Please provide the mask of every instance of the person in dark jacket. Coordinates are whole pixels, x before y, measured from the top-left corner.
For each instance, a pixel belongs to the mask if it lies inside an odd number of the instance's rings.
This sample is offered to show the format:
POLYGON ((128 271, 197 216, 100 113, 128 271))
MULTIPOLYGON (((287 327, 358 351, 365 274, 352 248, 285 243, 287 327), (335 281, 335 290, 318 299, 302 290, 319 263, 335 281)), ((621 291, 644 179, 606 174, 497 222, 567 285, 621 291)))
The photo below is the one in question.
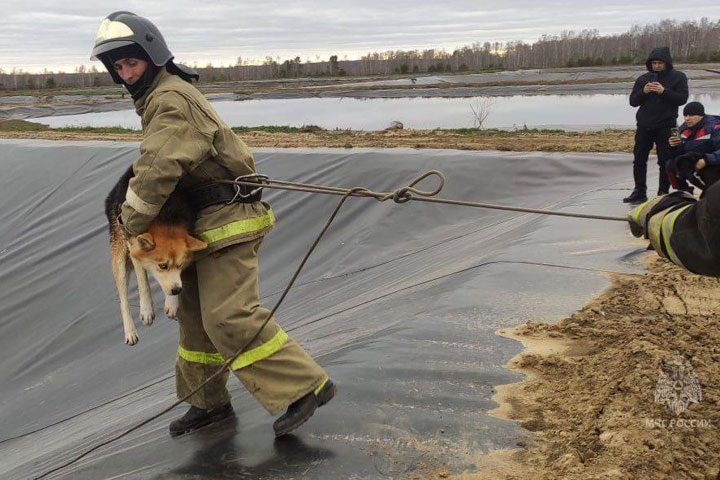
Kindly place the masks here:
POLYGON ((685 122, 679 127, 679 135, 669 137, 671 158, 665 166, 671 183, 674 188, 692 192, 692 187, 688 186, 687 181, 706 189, 720 179, 720 119, 710 115, 706 115, 704 107, 700 102, 690 102, 684 107, 683 114, 685 122), (696 171, 699 178, 699 183, 695 176, 696 171))
POLYGON ((639 107, 636 115, 637 125, 634 151, 633 172, 635 187, 631 195, 622 200, 627 203, 639 203, 647 200, 647 191, 646 178, 648 156, 654 143, 657 149, 658 163, 660 168, 659 187, 658 195, 668 193, 670 184, 665 171, 665 165, 670 156, 668 142, 671 128, 676 127, 678 107, 686 103, 688 96, 687 76, 673 68, 672 60, 668 46, 653 49, 647 60, 646 65, 648 71, 636 80, 630 98, 630 106, 639 107))

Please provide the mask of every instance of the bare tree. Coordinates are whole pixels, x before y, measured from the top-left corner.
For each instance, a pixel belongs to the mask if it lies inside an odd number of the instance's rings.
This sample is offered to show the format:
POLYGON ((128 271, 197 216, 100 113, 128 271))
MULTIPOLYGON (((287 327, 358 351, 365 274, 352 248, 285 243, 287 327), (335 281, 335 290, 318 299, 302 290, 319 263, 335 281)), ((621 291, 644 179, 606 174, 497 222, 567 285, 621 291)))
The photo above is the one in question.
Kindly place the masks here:
POLYGON ((476 97, 471 101, 470 106, 474 121, 475 128, 482 129, 485 122, 491 111, 491 108, 495 101, 490 97, 476 97))

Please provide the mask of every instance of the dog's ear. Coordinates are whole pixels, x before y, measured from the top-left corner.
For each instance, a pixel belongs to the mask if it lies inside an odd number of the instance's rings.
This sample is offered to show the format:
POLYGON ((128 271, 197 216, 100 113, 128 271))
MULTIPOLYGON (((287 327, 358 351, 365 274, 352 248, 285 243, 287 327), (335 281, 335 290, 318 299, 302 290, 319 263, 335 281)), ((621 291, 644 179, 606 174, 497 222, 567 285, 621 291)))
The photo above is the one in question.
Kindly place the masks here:
POLYGON ((190 251, 197 251, 205 249, 208 245, 204 242, 191 236, 186 236, 186 245, 190 251))
POLYGON ((150 233, 143 233, 136 238, 138 244, 142 250, 147 251, 152 251, 155 247, 154 239, 150 233))

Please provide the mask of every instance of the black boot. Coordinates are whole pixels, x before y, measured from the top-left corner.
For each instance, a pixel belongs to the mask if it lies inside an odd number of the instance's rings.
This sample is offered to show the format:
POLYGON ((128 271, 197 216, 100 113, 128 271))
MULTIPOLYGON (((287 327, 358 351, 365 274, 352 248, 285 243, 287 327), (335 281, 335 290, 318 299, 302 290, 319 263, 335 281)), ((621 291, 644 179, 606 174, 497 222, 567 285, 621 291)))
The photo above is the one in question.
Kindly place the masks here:
POLYGON ((645 193, 640 191, 636 189, 634 189, 630 196, 624 198, 623 201, 625 203, 641 203, 647 201, 647 197, 645 193))
POLYGON ((174 437, 180 435, 191 432, 200 428, 217 422, 234 415, 233 406, 229 403, 223 406, 211 409, 203 409, 193 406, 180 418, 170 423, 169 429, 170 435, 174 437))
POLYGON ((332 399, 336 393, 337 389, 333 382, 328 379, 320 388, 306 395, 289 406, 286 412, 274 422, 273 426, 276 436, 282 436, 294 430, 306 422, 314 413, 317 408, 324 405, 332 399))

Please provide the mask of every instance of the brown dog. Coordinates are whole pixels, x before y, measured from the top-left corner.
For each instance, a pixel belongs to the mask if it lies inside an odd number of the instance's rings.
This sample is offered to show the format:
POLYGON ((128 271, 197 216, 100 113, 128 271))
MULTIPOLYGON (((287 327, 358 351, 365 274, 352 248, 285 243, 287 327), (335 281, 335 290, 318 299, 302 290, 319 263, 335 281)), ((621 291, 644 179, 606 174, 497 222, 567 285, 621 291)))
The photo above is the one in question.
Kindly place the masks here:
POLYGON ((168 318, 175 319, 179 303, 178 296, 182 290, 181 271, 192 262, 193 252, 205 249, 208 245, 190 235, 194 221, 194 212, 181 194, 176 192, 172 194, 146 232, 135 237, 126 238, 118 219, 133 172, 131 167, 123 175, 107 197, 105 203, 106 215, 109 221, 112 270, 119 296, 125 337, 125 342, 130 345, 135 345, 139 339, 129 308, 127 290, 131 263, 135 270, 139 292, 141 321, 146 325, 151 325, 155 317, 147 274, 149 270, 166 296, 164 310, 168 318))

